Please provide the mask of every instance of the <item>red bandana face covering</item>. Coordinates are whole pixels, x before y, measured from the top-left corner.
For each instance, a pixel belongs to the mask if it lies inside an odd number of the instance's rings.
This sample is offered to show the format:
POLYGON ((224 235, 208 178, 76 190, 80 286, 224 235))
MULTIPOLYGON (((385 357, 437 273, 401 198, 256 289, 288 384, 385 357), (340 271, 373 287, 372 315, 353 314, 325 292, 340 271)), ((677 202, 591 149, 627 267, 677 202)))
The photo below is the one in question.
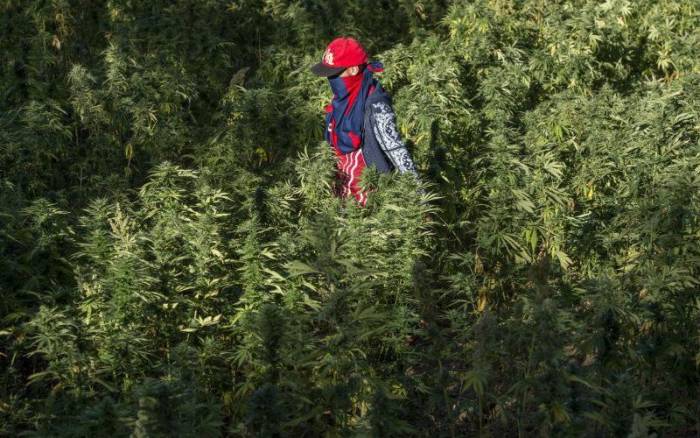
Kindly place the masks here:
MULTIPOLYGON (((357 74, 357 75, 339 78, 343 81, 346 91, 347 89, 348 99, 346 113, 347 114, 354 104, 359 94, 364 77, 364 74, 357 74)), ((335 79, 331 80, 328 81, 332 83, 336 80, 335 79)))

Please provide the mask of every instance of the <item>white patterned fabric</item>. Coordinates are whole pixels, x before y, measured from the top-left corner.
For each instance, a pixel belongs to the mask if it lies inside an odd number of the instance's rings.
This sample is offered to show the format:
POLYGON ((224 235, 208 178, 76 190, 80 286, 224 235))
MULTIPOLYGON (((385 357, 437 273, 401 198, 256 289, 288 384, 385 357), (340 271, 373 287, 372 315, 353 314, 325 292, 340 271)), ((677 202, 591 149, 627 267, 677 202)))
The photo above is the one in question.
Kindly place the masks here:
POLYGON ((374 121, 372 125, 374 134, 381 148, 393 165, 395 169, 402 173, 409 172, 418 177, 416 169, 412 159, 396 128, 395 119, 395 115, 390 105, 384 102, 371 103, 371 108, 374 121))

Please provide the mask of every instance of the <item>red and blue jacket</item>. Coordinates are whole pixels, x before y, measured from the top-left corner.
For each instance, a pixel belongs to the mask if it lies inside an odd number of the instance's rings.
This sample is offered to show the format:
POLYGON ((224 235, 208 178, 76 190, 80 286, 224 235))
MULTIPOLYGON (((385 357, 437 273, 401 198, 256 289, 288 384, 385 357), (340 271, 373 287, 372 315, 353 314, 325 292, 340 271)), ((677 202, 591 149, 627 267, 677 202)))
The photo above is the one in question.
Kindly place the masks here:
POLYGON ((343 197, 354 196, 360 204, 364 206, 368 196, 359 186, 360 175, 366 166, 374 166, 381 172, 387 172, 395 169, 402 173, 409 172, 418 176, 412 159, 396 128, 396 119, 392 106, 390 97, 372 75, 378 64, 373 64, 374 69, 365 70, 355 81, 335 77, 330 83, 334 93, 334 100, 326 108, 326 140, 332 147, 338 159, 338 175, 337 194, 343 197))

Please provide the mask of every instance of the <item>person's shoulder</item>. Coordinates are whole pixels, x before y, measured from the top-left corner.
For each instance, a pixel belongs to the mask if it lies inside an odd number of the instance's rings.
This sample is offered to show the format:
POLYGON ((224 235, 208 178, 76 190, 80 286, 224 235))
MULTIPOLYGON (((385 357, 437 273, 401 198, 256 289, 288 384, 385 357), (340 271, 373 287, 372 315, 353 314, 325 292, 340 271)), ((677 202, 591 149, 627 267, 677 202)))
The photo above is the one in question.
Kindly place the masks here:
POLYGON ((390 97, 386 96, 382 96, 368 103, 368 108, 372 115, 376 117, 382 115, 393 115, 394 113, 390 97))
POLYGON ((368 97, 366 103, 366 107, 370 112, 371 114, 392 112, 393 113, 391 96, 380 86, 372 93, 368 97))
POLYGON ((369 95, 366 102, 368 105, 375 104, 381 102, 391 105, 391 97, 378 82, 374 86, 373 91, 369 95))

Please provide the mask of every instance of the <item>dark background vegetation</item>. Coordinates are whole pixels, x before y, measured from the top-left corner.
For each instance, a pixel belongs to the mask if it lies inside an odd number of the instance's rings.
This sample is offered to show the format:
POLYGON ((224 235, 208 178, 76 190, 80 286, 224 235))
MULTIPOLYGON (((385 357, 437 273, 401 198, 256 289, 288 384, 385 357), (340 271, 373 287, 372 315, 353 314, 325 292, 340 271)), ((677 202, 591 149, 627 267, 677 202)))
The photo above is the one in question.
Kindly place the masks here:
POLYGON ((699 364, 700 360, 700 7, 696 1, 390 0, 151 0, 1 0, 0 5, 0 435, 51 436, 695 436, 700 434, 699 364), (331 98, 327 84, 307 70, 335 35, 355 35, 386 68, 380 79, 393 96, 399 124, 428 190, 421 196, 410 176, 365 173, 364 183, 374 190, 366 209, 331 197, 333 156, 322 140, 322 107, 331 98))

